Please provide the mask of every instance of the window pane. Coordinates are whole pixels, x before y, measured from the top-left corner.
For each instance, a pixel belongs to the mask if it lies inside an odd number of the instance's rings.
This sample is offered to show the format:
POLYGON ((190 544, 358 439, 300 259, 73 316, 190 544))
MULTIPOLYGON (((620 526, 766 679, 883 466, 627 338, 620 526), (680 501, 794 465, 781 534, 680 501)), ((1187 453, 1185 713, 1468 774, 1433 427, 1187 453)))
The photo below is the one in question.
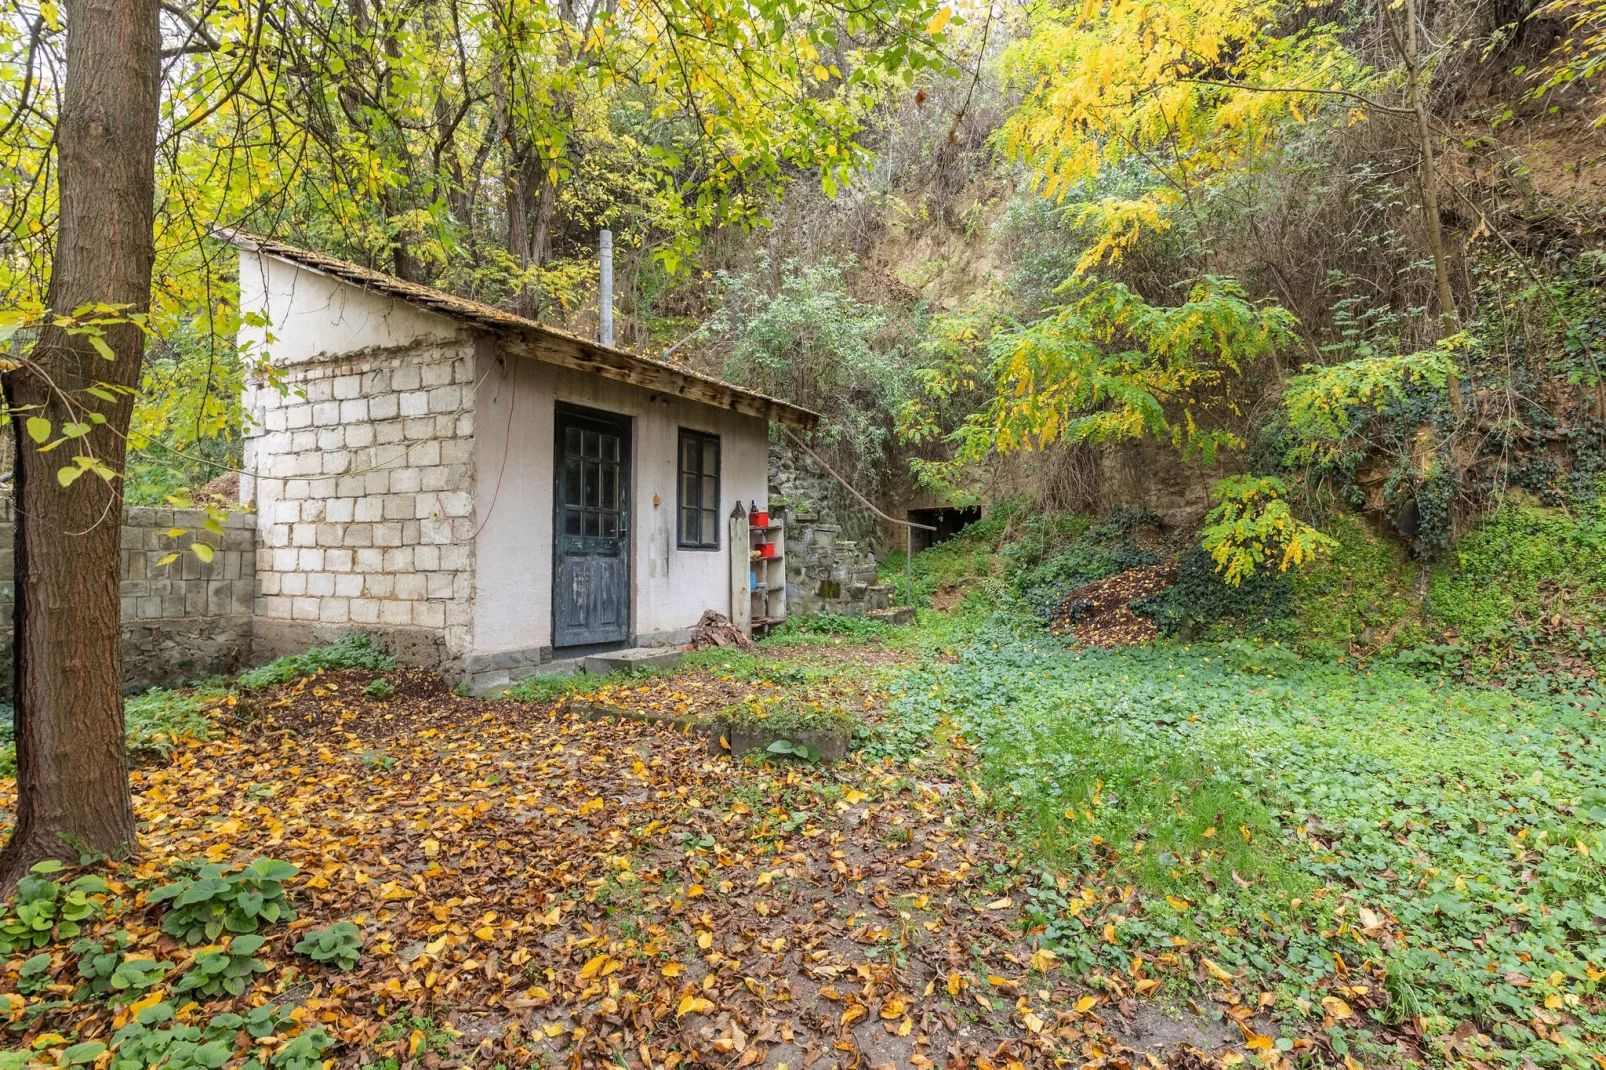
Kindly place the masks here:
POLYGON ((617 509, 619 505, 617 490, 617 468, 609 464, 603 464, 601 470, 601 507, 609 509, 617 509))
POLYGON ((598 510, 586 510, 586 536, 595 537, 599 535, 600 523, 598 510))
POLYGON ((706 509, 718 509, 718 483, 716 479, 705 476, 701 481, 701 498, 700 505, 706 509))
POLYGON ((578 455, 581 450, 580 444, 581 436, 579 428, 571 426, 565 429, 565 451, 567 455, 578 455))
POLYGON ((582 532, 582 520, 581 511, 574 509, 565 509, 565 535, 580 536, 582 532))
POLYGON ((697 468, 697 444, 695 439, 688 435, 682 434, 681 439, 681 459, 680 466, 682 472, 695 472, 697 468))
POLYGON ((589 459, 597 459, 600 455, 600 437, 597 432, 590 430, 583 431, 584 439, 584 455, 589 459))
POLYGON ((604 511, 601 515, 601 533, 603 537, 613 538, 618 536, 618 513, 610 511, 604 511))
POLYGON ((717 440, 704 440, 702 447, 702 466, 701 473, 706 476, 717 476, 719 472, 719 445, 717 440))
POLYGON ((619 459, 619 437, 611 435, 603 436, 603 443, 602 456, 603 460, 617 462, 619 459))
POLYGON ((594 463, 585 463, 584 468, 585 481, 584 492, 584 504, 589 507, 594 507, 598 506, 599 480, 599 466, 594 463))
POLYGON ((702 514, 703 526, 701 542, 705 545, 717 545, 717 539, 716 514, 714 510, 704 510, 702 514))
POLYGON ((563 495, 563 499, 566 504, 579 504, 581 497, 581 462, 576 459, 571 459, 566 462, 563 495))
POLYGON ((684 506, 696 507, 699 503, 698 478, 695 474, 687 473, 682 475, 681 502, 684 506))
POLYGON ((685 508, 681 510, 680 541, 684 543, 694 543, 698 541, 698 511, 694 508, 685 508))

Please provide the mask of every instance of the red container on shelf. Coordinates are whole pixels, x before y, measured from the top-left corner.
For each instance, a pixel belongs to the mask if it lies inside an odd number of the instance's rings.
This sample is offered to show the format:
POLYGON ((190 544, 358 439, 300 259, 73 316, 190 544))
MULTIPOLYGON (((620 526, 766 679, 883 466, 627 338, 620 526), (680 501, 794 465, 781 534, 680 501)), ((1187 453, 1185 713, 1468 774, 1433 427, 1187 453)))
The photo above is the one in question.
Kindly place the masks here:
POLYGON ((767 527, 769 524, 769 514, 767 510, 762 511, 754 511, 751 515, 751 525, 754 527, 767 527))
POLYGON ((777 547, 775 543, 769 542, 764 543, 760 543, 758 547, 762 558, 770 559, 776 557, 777 547))

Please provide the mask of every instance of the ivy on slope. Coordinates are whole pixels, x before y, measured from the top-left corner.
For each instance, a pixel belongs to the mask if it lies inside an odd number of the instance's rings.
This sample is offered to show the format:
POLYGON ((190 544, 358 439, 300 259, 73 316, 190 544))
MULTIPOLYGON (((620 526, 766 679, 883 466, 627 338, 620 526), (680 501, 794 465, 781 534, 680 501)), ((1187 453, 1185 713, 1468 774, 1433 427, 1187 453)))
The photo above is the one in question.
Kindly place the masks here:
POLYGON ((1183 994, 1222 984, 1256 989, 1320 1023, 1337 1055, 1404 1040, 1419 1055, 1478 1057, 1500 1065, 1590 1066, 1606 1035, 1606 867, 1606 773, 1601 702, 1529 701, 1495 690, 1448 686, 1386 669, 1362 674, 1251 644, 1066 652, 1029 629, 995 622, 947 663, 912 669, 872 750, 912 758, 931 740, 958 737, 975 747, 978 786, 997 802, 1035 866, 1028 919, 1068 963, 1144 992, 1183 994))

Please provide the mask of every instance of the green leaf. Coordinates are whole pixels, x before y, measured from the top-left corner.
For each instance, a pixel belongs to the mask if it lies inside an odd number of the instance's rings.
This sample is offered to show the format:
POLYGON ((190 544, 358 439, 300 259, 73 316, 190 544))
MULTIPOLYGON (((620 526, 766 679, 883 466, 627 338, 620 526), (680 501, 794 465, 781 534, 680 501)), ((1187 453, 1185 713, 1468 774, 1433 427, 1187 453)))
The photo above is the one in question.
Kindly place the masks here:
POLYGON ((214 551, 212 547, 204 543, 198 541, 192 543, 189 548, 195 556, 205 563, 211 563, 214 558, 214 551))
POLYGON ((258 879, 280 881, 293 877, 299 873, 299 868, 293 864, 280 860, 269 858, 258 858, 247 869, 248 874, 258 879))
POLYGON ((48 440, 52 432, 52 422, 46 418, 38 416, 33 416, 26 419, 25 428, 30 438, 37 444, 41 444, 48 440))
POLYGON ((61 861, 54 859, 49 859, 38 862, 30 868, 30 873, 37 875, 43 875, 50 874, 62 871, 65 867, 61 861))
POLYGON ((86 470, 77 466, 65 466, 58 469, 56 474, 58 481, 62 487, 70 487, 86 470))
POLYGON ((68 1065, 82 1065, 94 1062, 106 1049, 107 1045, 103 1042, 93 1041, 72 1045, 62 1051, 60 1059, 68 1065))
POLYGON ((87 336, 91 345, 94 347, 101 357, 109 361, 115 361, 116 355, 102 337, 97 334, 91 334, 87 336))

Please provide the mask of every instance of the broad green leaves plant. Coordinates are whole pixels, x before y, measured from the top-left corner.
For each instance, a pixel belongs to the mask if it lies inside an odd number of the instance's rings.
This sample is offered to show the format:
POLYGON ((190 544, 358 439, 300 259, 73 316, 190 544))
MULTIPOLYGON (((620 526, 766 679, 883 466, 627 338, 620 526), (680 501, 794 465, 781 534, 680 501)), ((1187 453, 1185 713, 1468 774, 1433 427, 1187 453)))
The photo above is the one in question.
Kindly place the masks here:
POLYGON ((74 943, 69 950, 79 957, 77 972, 83 983, 74 995, 74 999, 108 996, 119 1002, 136 998, 160 981, 173 964, 143 955, 128 955, 132 940, 128 932, 118 931, 96 942, 86 939, 74 943))
POLYGON ((1220 480, 1211 489, 1212 498, 1218 503, 1206 518, 1201 541, 1229 585, 1237 586, 1246 578, 1274 566, 1281 572, 1302 564, 1336 545, 1334 541, 1294 516, 1288 502, 1286 484, 1274 477, 1243 475, 1220 480))
POLYGON ((817 763, 821 757, 821 753, 819 749, 810 744, 782 739, 770 743, 765 753, 780 757, 792 757, 807 763, 817 763))
POLYGON ((225 994, 235 996, 243 995, 256 975, 268 972, 269 966, 256 955, 266 940, 260 935, 247 934, 233 937, 226 946, 207 948, 197 951, 190 965, 171 986, 174 993, 195 993, 195 998, 214 999, 225 994))
POLYGON ((40 948, 56 939, 73 938, 81 933, 82 923, 100 915, 101 905, 94 897, 108 892, 107 884, 98 876, 82 875, 64 887, 48 877, 65 869, 59 861, 48 860, 37 864, 21 879, 5 914, 0 919, 0 954, 40 948))
POLYGON ((295 945, 295 951, 318 962, 330 965, 342 970, 349 970, 354 967, 361 953, 363 942, 362 932, 354 923, 343 921, 309 933, 295 945))
MULTIPOLYGON (((178 1022, 173 1004, 165 1001, 141 1009, 111 1037, 109 1070, 145 1070, 158 1066, 166 1070, 217 1070, 235 1059, 236 1036, 242 1033, 256 1041, 296 1025, 285 1006, 263 1005, 244 1015, 224 1012, 199 1025, 192 1015, 178 1022)), ((319 1070, 322 1054, 334 1044, 332 1039, 321 1027, 311 1026, 286 1039, 264 1063, 254 1053, 237 1064, 242 1070, 319 1070)))
POLYGON ((230 872, 226 864, 208 864, 200 867, 193 878, 187 877, 152 891, 146 903, 169 903, 162 918, 162 931, 192 945, 217 939, 224 931, 241 934, 255 933, 260 924, 292 920, 296 917, 284 893, 282 882, 299 872, 297 867, 282 861, 260 857, 238 872, 230 872))

